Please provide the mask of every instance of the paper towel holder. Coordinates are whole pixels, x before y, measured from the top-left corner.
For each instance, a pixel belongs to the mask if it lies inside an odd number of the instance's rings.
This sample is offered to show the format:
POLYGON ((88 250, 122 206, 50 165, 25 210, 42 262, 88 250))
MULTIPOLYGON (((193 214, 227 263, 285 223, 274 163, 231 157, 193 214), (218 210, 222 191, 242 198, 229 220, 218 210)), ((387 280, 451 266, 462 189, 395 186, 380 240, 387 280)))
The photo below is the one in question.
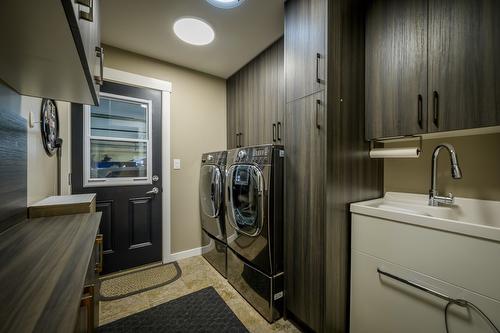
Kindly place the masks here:
POLYGON ((386 141, 397 140, 413 139, 418 138, 419 140, 419 148, 412 148, 416 150, 416 156, 398 156, 403 158, 414 157, 418 158, 423 151, 423 140, 421 135, 407 135, 403 136, 398 136, 390 137, 375 139, 370 140, 370 146, 369 153, 371 158, 392 158, 397 157, 393 155, 399 148, 375 148, 375 144, 378 142, 382 142, 386 141), (372 156, 372 151, 375 155, 375 150, 379 156, 372 156))
POLYGON ((423 140, 421 135, 401 135, 403 136, 398 136, 382 138, 371 139, 370 142, 370 150, 374 149, 375 147, 374 146, 376 142, 381 142, 394 140, 405 139, 409 139, 407 140, 418 138, 419 140, 419 148, 420 152, 423 152, 423 140))

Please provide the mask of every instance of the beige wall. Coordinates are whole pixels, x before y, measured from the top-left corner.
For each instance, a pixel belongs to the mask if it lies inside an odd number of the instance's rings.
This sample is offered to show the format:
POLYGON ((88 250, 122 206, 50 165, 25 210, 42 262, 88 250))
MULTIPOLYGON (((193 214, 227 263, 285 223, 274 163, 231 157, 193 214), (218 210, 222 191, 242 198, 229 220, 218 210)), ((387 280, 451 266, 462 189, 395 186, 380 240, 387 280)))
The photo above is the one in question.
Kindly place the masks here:
MULTIPOLYGON (((446 194, 450 192, 457 196, 500 201, 500 134, 488 134, 423 140, 423 154, 417 159, 386 159, 384 163, 384 178, 385 191, 394 191, 420 193, 428 193, 431 179, 431 157, 433 150, 439 143, 446 142, 452 144, 456 149, 463 176, 460 180, 452 180, 450 173, 450 164, 448 155, 446 151, 440 152, 438 171, 438 188, 440 192, 446 194)), ((388 147, 394 147, 415 146, 415 142, 385 144, 388 147)))
POLYGON ((171 107, 171 159, 181 159, 181 170, 174 170, 171 160, 171 249, 172 253, 187 250, 201 246, 201 234, 198 201, 198 185, 200 158, 202 153, 209 151, 226 150, 226 84, 224 79, 219 78, 143 56, 105 45, 105 66, 133 73, 168 81, 172 82, 171 107))
MULTIPOLYGON (((57 193, 57 184, 56 180, 57 174, 57 160, 55 155, 50 157, 46 154, 42 143, 40 129, 40 124, 37 122, 33 128, 28 128, 28 151, 27 204, 29 205, 46 197, 57 193)), ((63 139, 63 148, 69 147, 69 103, 62 102, 57 103, 59 113, 61 138, 63 139)), ((41 99, 32 97, 21 96, 21 115, 29 121, 29 112, 33 112, 35 121, 39 121, 41 108, 41 99)), ((70 193, 67 185, 69 162, 69 150, 63 150, 62 169, 62 178, 64 183, 62 194, 70 193)))

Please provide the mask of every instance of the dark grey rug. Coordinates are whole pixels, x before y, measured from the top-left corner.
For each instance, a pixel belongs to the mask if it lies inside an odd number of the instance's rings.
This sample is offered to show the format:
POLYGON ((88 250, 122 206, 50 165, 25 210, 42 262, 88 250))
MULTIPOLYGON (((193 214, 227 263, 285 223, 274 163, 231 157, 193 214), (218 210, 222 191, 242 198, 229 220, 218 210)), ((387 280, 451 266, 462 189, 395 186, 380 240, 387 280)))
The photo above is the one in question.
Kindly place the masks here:
POLYGON ((149 309, 99 327, 98 332, 210 332, 223 333, 221 332, 247 333, 248 331, 241 322, 218 294, 212 286, 149 309))

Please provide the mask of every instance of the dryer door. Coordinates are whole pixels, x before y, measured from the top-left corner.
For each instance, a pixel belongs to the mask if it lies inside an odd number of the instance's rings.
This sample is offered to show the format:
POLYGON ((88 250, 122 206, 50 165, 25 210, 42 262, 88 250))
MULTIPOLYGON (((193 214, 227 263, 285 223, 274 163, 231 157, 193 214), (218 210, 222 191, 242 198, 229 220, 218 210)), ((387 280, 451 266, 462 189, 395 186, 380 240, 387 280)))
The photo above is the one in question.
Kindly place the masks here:
POLYGON ((238 232, 251 237, 256 236, 260 233, 263 227, 263 214, 264 180, 261 172, 255 165, 232 165, 228 171, 226 180, 227 182, 226 204, 228 212, 228 217, 230 225, 238 232))

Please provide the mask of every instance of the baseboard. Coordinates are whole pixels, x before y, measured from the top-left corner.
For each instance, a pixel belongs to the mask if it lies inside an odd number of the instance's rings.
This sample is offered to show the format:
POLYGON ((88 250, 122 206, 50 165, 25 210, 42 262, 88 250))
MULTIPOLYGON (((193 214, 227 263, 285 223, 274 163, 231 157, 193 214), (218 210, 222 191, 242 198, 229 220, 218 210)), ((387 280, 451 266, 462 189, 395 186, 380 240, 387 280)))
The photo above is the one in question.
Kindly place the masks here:
POLYGON ((195 248, 170 254, 165 263, 167 263, 184 259, 195 256, 198 256, 202 254, 203 248, 201 247, 197 247, 199 248, 195 248))

